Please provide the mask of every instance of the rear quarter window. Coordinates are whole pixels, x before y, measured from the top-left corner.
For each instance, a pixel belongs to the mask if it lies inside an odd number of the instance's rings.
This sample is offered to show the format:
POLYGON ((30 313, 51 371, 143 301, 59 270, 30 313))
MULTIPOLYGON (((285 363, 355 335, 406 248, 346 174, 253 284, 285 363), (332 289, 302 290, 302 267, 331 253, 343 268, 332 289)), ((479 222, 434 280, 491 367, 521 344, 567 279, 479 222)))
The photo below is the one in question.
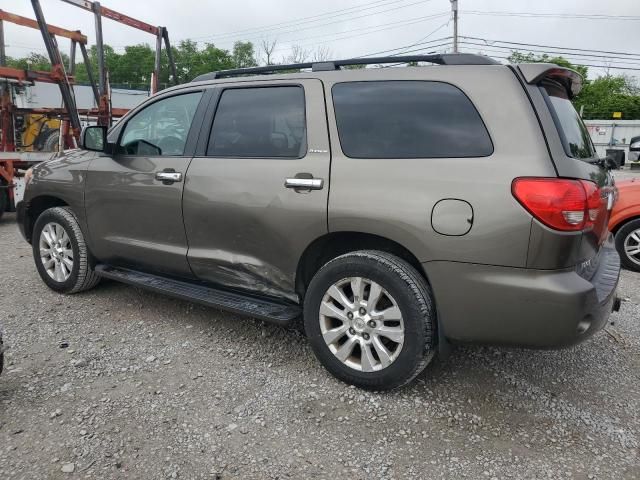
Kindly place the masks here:
POLYGON ((493 154, 493 145, 481 117, 468 97, 458 88, 450 84, 432 81, 373 81, 369 82, 347 82, 334 85, 332 89, 333 102, 341 147, 345 155, 352 158, 414 158, 483 157, 493 154))
POLYGON ((569 98, 565 87, 553 81, 545 81, 540 88, 550 111, 559 134, 566 154, 570 157, 580 159, 590 159, 596 156, 596 152, 587 129, 579 115, 573 106, 569 98))

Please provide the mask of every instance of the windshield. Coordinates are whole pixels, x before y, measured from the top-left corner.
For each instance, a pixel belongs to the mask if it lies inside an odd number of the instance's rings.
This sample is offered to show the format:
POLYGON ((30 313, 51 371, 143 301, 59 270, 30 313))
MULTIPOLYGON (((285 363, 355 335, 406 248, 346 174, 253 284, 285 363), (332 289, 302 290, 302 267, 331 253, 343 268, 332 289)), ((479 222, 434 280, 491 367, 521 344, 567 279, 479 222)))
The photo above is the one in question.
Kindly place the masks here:
POLYGON ((566 154, 571 157, 580 159, 593 158, 596 154, 588 131, 572 104, 564 87, 554 82, 545 82, 542 87, 544 92, 546 92, 545 98, 553 115, 556 126, 559 131, 566 154))

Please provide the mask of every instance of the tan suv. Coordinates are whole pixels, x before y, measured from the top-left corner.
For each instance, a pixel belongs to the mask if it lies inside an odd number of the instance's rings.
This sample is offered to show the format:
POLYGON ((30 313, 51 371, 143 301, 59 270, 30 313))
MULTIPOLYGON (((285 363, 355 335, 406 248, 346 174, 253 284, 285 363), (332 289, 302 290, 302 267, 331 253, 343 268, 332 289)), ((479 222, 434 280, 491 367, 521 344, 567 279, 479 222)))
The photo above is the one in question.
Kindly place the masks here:
POLYGON ((82 148, 34 168, 19 213, 21 230, 32 244, 37 271, 49 287, 67 294, 93 287, 102 276, 287 326, 301 315, 313 350, 326 368, 338 378, 364 388, 386 389, 408 384, 448 342, 474 342, 554 348, 579 342, 603 327, 616 301, 619 261, 606 226, 614 195, 613 180, 598 160, 586 129, 569 100, 580 90, 581 78, 573 71, 550 64, 503 65, 483 56, 461 54, 378 58, 264 67, 211 73, 151 97, 108 130, 89 126, 82 134, 82 148), (435 64, 417 67, 341 69, 349 65, 402 63, 435 64))

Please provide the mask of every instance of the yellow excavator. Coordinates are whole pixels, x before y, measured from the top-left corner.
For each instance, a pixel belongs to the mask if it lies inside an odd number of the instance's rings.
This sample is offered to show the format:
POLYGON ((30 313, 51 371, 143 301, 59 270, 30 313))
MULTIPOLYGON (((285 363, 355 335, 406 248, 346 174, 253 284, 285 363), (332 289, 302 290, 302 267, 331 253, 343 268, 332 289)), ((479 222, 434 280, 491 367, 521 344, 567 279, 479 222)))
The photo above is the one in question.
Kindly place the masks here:
POLYGON ((40 113, 15 114, 16 140, 16 146, 18 151, 58 151, 59 135, 60 120, 40 113))

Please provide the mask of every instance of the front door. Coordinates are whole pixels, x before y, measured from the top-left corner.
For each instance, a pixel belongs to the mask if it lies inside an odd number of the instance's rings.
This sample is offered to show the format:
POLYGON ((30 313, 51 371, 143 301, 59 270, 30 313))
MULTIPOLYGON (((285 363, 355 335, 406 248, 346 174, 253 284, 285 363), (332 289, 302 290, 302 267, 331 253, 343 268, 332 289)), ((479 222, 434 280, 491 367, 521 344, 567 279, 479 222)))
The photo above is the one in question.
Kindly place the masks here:
POLYGON ((126 121, 120 131, 115 155, 102 154, 91 163, 87 175, 85 201, 92 252, 99 261, 110 264, 129 266, 147 271, 187 277, 191 275, 187 259, 187 241, 184 228, 181 204, 185 175, 193 154, 199 123, 194 136, 191 128, 203 95, 203 91, 192 91, 162 97, 146 105, 126 121))
POLYGON ((187 172, 183 201, 184 220, 189 244, 188 260, 193 271, 200 279, 262 294, 296 300, 294 283, 297 264, 306 247, 315 239, 327 233, 327 208, 330 156, 322 83, 318 80, 293 80, 227 84, 216 89, 200 139, 197 153, 187 172))

